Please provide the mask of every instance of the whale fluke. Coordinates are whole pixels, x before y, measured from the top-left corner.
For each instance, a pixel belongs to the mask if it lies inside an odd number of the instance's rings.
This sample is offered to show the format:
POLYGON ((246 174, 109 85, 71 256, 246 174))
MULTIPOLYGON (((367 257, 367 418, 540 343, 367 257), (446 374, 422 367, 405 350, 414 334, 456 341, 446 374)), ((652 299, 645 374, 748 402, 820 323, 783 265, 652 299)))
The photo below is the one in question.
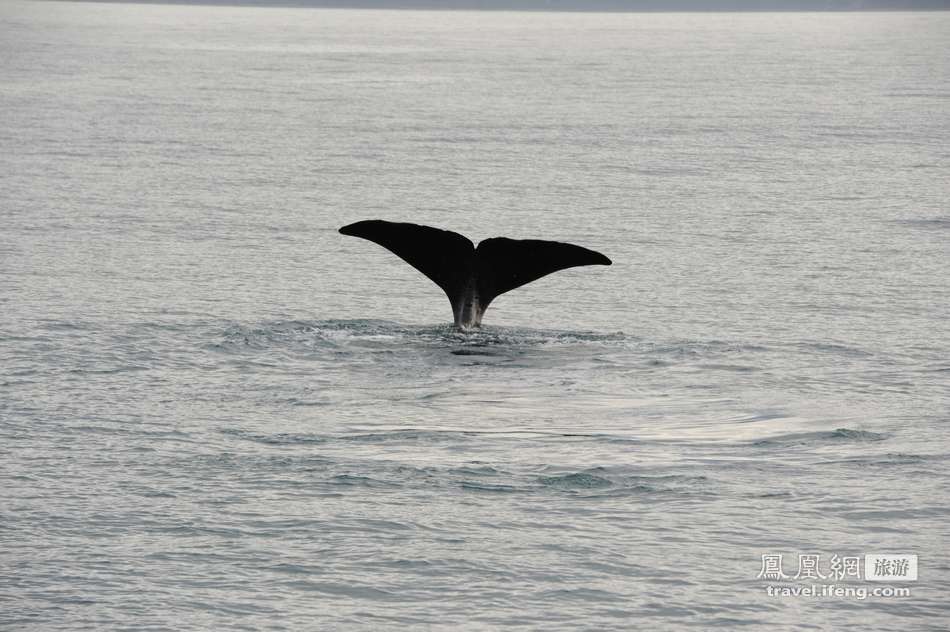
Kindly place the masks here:
POLYGON ((560 242, 539 240, 517 240, 500 237, 483 240, 476 248, 470 240, 458 233, 410 223, 398 223, 381 220, 365 220, 342 227, 340 233, 373 241, 394 253, 436 283, 447 295, 451 303, 456 326, 464 329, 480 326, 484 311, 495 297, 554 272, 572 267, 588 265, 611 265, 610 259, 599 253, 580 246, 560 242))

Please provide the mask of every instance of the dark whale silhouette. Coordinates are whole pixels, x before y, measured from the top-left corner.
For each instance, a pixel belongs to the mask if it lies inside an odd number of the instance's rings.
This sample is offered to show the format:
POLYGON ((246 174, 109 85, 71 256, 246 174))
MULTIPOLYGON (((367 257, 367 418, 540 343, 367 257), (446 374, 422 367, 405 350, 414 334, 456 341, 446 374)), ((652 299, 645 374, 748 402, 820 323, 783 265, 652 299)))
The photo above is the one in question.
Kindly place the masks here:
POLYGON ((471 241, 458 233, 410 223, 398 223, 381 220, 364 220, 340 228, 340 233, 373 241, 394 253, 436 283, 447 295, 451 303, 456 327, 464 329, 480 326, 485 310, 495 297, 554 272, 575 266, 594 265, 611 265, 611 260, 602 254, 579 246, 560 242, 537 240, 516 240, 500 237, 483 240, 475 247, 471 241))

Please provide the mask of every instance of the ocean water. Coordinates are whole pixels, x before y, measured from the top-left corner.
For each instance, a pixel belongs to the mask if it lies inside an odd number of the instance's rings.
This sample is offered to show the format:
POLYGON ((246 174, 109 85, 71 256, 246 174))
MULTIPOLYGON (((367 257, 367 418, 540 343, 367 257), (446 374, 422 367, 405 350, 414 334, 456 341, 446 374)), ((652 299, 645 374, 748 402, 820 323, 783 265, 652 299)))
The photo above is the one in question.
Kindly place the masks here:
POLYGON ((950 13, 782 14, 596 14, 370 11, 36 2, 0 3, 0 626, 14 630, 589 629, 945 630, 950 619, 950 437, 950 209, 950 13), (497 236, 564 240, 604 252, 615 264, 560 272, 498 298, 478 333, 454 332, 448 301, 431 282, 375 244, 337 234, 339 226, 368 217, 431 224, 479 239, 497 236), (795 576, 801 554, 817 554, 826 573, 831 556, 918 554, 918 581, 875 585, 864 577, 819 581, 855 588, 910 587, 909 596, 784 597, 767 595, 768 585, 803 586, 759 578, 764 556, 783 554, 785 574, 795 576))

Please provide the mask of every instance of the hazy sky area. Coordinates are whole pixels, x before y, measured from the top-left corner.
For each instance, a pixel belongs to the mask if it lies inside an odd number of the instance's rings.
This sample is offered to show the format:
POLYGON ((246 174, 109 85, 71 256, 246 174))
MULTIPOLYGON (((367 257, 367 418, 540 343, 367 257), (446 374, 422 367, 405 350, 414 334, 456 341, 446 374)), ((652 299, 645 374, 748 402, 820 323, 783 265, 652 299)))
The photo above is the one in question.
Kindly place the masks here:
MULTIPOLYGON (((888 10, 950 10, 950 0, 168 0, 171 4, 207 4, 277 6, 302 6, 348 8, 387 8, 524 10, 601 11, 819 11, 888 10)), ((164 0, 150 0, 162 4, 164 0)))

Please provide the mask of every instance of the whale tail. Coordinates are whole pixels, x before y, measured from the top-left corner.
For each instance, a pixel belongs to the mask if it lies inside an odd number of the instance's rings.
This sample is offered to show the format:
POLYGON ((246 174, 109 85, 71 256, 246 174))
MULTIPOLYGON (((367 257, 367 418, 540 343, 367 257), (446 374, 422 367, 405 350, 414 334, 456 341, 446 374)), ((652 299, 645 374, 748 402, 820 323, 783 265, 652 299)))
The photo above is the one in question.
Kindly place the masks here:
POLYGON ((470 240, 458 233, 410 223, 398 223, 381 220, 365 220, 342 227, 340 233, 373 241, 394 253, 426 276, 444 290, 451 303, 456 327, 467 328, 480 325, 485 310, 495 297, 554 272, 572 267, 588 265, 611 265, 610 259, 600 253, 576 245, 553 241, 533 240, 515 240, 502 237, 487 239, 475 246, 470 240))

